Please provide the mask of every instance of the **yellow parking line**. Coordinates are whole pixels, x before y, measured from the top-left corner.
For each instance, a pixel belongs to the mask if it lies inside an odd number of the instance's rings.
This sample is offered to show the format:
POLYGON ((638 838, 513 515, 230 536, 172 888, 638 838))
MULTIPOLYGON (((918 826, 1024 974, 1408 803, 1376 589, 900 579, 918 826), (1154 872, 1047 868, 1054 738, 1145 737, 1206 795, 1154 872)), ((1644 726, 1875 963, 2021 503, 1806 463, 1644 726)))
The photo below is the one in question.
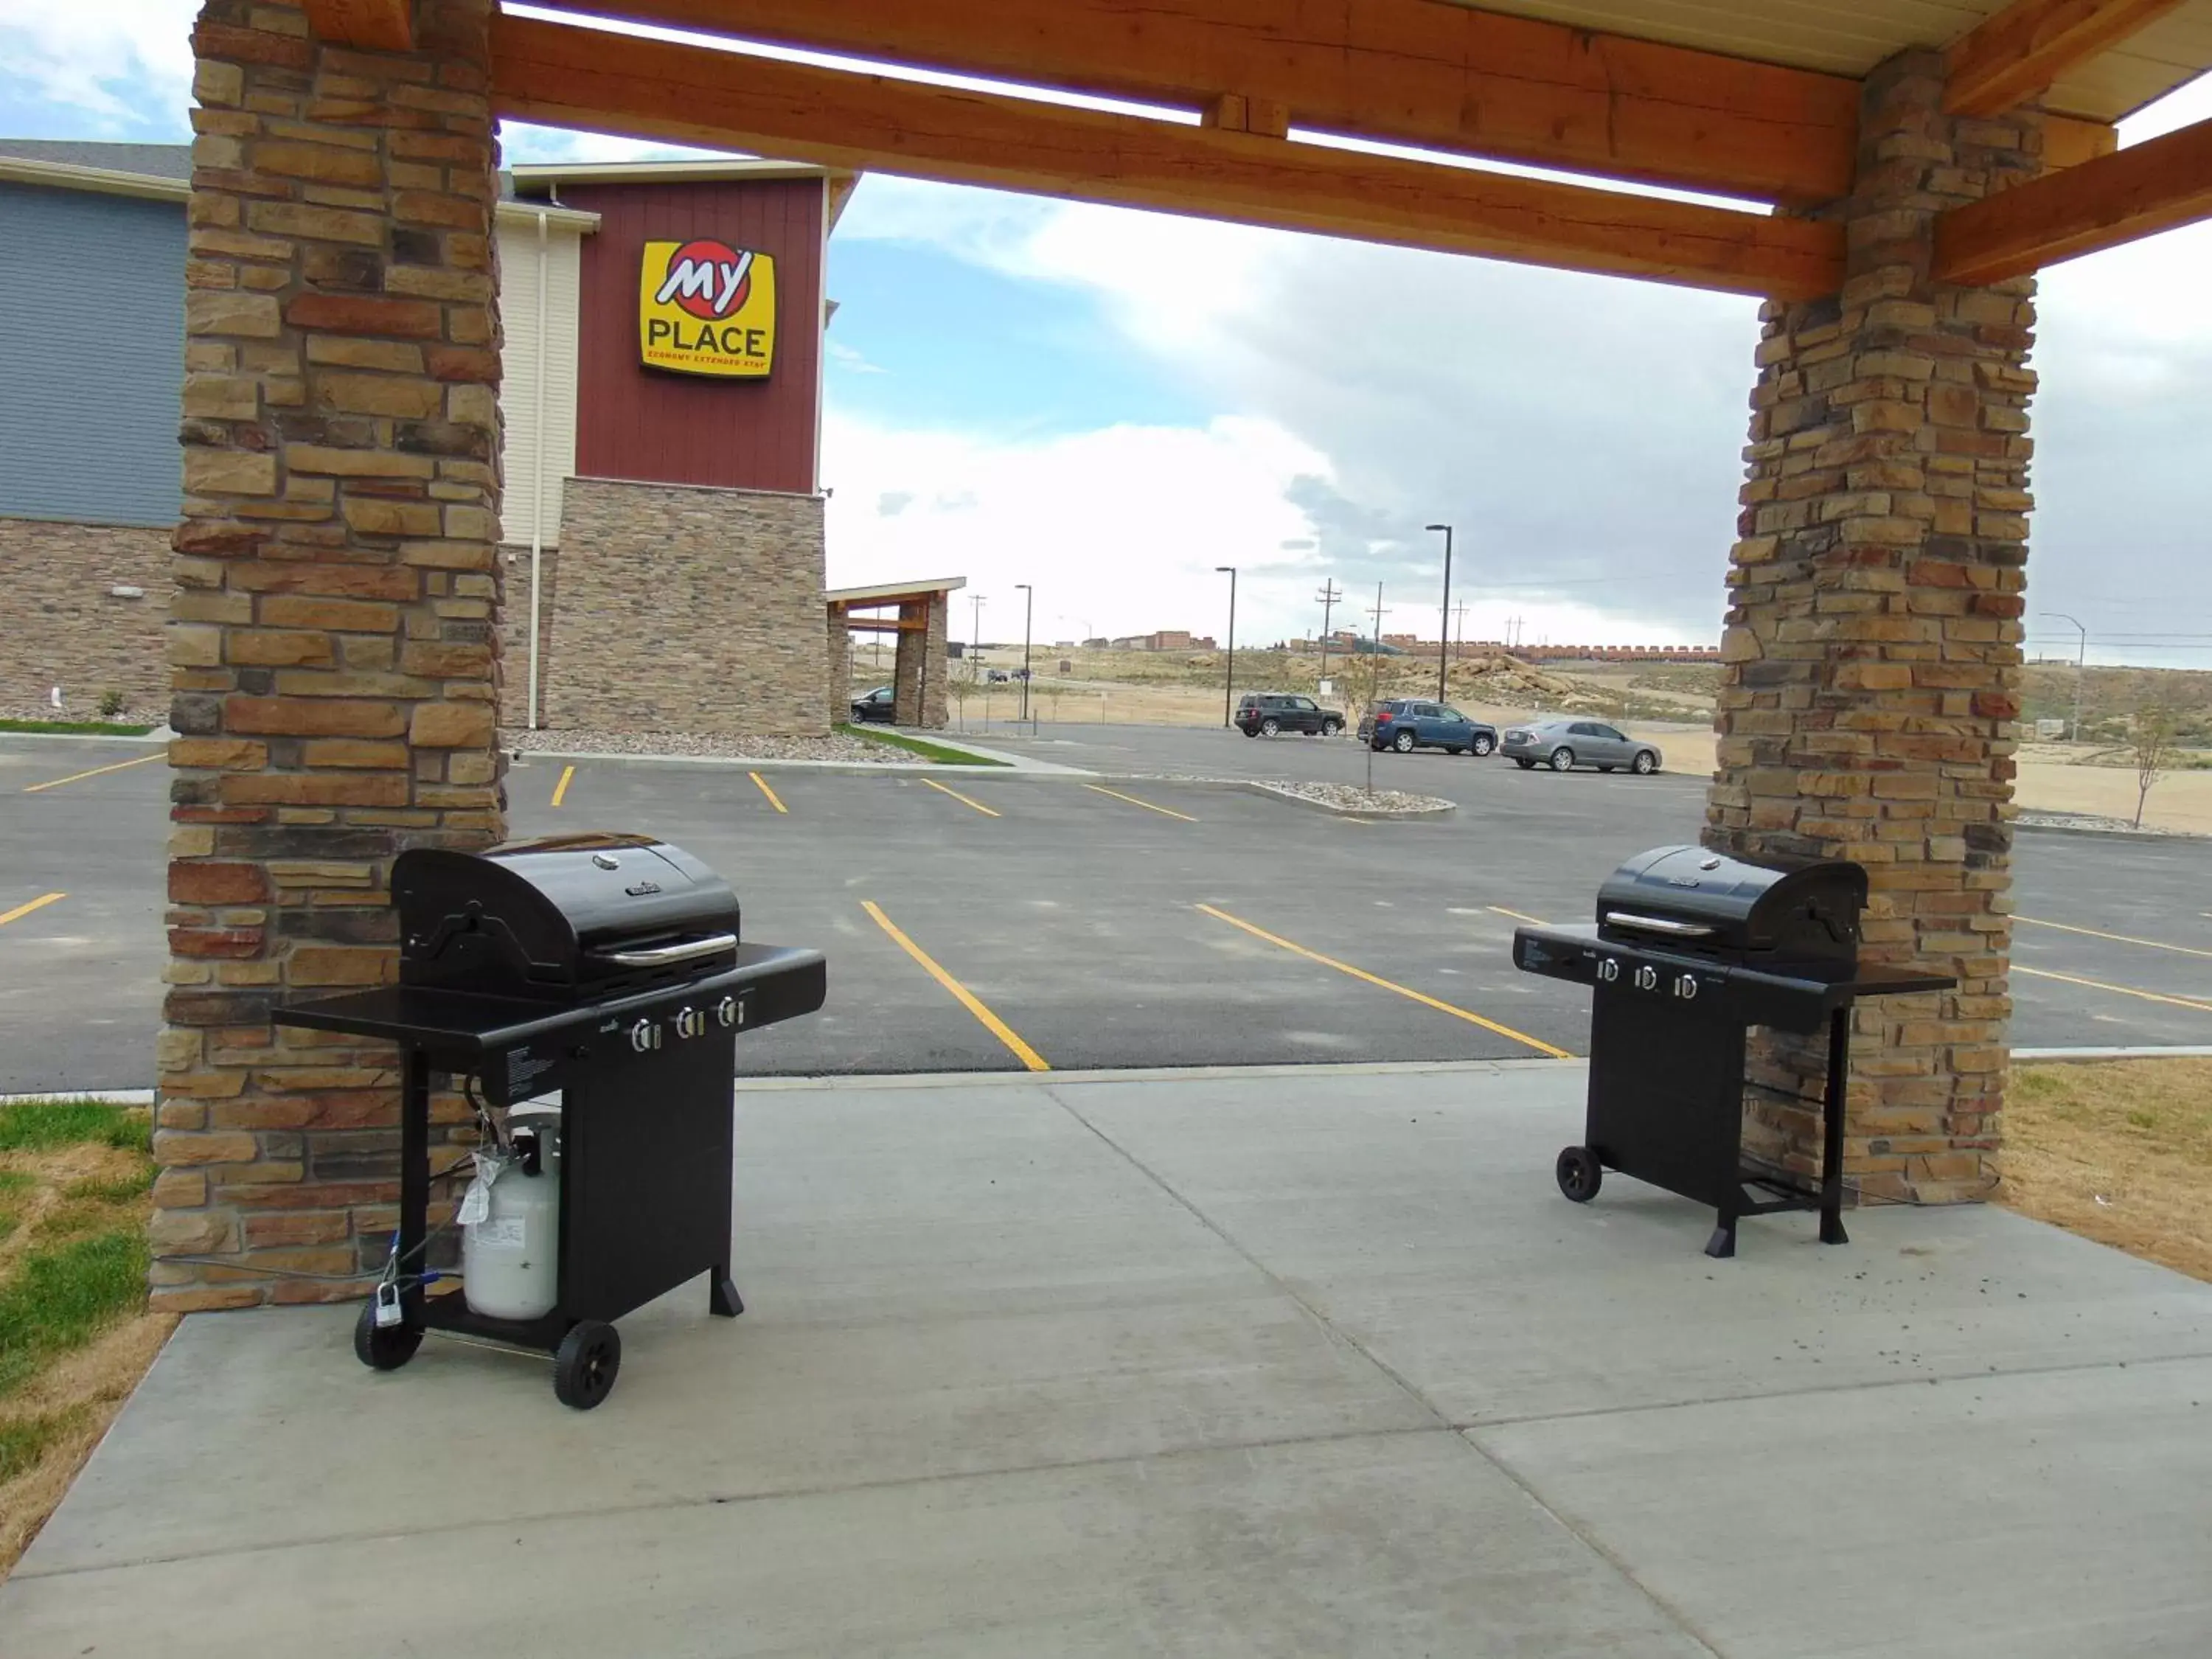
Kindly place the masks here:
POLYGON ((565 766, 557 781, 550 802, 550 807, 558 808, 562 805, 564 796, 576 769, 573 763, 565 766))
POLYGON ((1197 819, 1188 815, 1150 803, 1117 791, 1095 785, 1085 785, 1086 788, 1144 808, 1147 810, 1185 822, 1196 823, 1197 819))
POLYGON ((1486 907, 1492 912, 1529 925, 1540 926, 1548 925, 1540 919, 1516 911, 1492 905, 1486 907))
POLYGON ((97 768, 27 787, 21 793, 39 793, 73 782, 161 760, 166 759, 167 750, 161 750, 128 761, 97 768))
POLYGON ((1568 1059, 1573 1056, 1565 1050, 1520 1031, 1310 950, 1266 931, 1208 904, 1199 903, 1195 908, 1297 955, 1525 1044, 1553 1058, 1568 1059))
POLYGON ((778 814, 787 814, 787 809, 773 789, 757 771, 748 774, 778 814))
POLYGON ((2011 971, 2039 977, 2212 1013, 2212 1003, 2160 994, 2059 973, 2026 967, 2015 963, 2011 971))
POLYGON ((932 779, 924 776, 920 781, 960 801, 981 813, 994 817, 1000 817, 1000 813, 963 793, 941 784, 932 779))
POLYGON ((2051 929, 2212 959, 2212 950, 2188 947, 2138 937, 2124 935, 2015 915, 2014 921, 2051 929))
POLYGON ((1048 1064, 966 988, 946 971, 907 935, 872 901, 863 900, 862 908, 913 960, 949 992, 1031 1072, 1049 1071, 1048 1064))
POLYGON ((67 896, 64 892, 51 892, 0 914, 0 927, 12 922, 67 896))

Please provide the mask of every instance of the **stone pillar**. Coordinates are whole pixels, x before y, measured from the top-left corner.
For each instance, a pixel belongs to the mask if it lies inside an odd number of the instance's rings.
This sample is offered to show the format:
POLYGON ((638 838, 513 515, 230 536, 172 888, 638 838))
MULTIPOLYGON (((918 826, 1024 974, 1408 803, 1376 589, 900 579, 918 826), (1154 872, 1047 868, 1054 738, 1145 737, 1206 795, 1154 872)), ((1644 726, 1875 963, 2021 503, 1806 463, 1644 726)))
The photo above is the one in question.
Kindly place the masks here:
POLYGON ((949 592, 931 594, 924 602, 927 629, 921 636, 926 672, 921 689, 921 725, 925 728, 941 730, 948 726, 948 687, 951 673, 947 628, 951 598, 949 592))
POLYGON ((852 720, 852 639, 846 611, 839 605, 827 606, 826 636, 828 669, 828 708, 831 728, 852 720))
MULTIPOLYGON (((907 600, 899 604, 898 618, 902 626, 896 636, 894 680, 894 715, 896 725, 912 727, 923 725, 927 679, 943 679, 941 665, 933 673, 927 659, 926 630, 912 624, 924 623, 927 601, 907 600)), ((941 698, 942 686, 936 688, 941 698)))
MULTIPOLYGON (((1847 282, 1836 297, 1765 307, 1718 705, 1718 768, 1709 800, 1707 843, 1729 851, 1847 856, 1868 866, 1872 885, 1864 957, 1957 973, 1956 993, 1861 1004, 1849 1103, 1846 1174, 1868 1194, 1942 1202, 1981 1197, 1993 1187, 2007 1054, 2010 825, 2027 530, 2033 279, 1969 289, 1930 280, 1934 216, 2039 170, 2040 115, 2030 110, 2000 120, 1953 118, 1942 112, 1942 54, 1914 52, 1881 64, 1865 82, 1856 193, 1827 209, 1848 230, 1847 282)), ((1752 1139, 1799 1173, 1817 1170, 1821 1042, 1773 1039, 1754 1052, 1752 1139)))
MULTIPOLYGON (((183 418, 185 517, 173 538, 170 967, 158 1068, 155 1253, 220 1256, 244 1267, 340 1274, 382 1253, 395 1190, 396 1057, 388 1047, 271 1029, 268 1012, 281 1000, 390 981, 397 957, 386 888, 392 857, 413 844, 475 848, 498 839, 504 824, 495 714, 498 686, 499 337, 494 266, 495 146, 486 92, 489 0, 417 0, 414 52, 364 53, 319 43, 296 8, 267 0, 210 0, 198 20, 183 418)), ((154 1304, 171 1311, 357 1294, 359 1288, 156 1261, 154 1304)))

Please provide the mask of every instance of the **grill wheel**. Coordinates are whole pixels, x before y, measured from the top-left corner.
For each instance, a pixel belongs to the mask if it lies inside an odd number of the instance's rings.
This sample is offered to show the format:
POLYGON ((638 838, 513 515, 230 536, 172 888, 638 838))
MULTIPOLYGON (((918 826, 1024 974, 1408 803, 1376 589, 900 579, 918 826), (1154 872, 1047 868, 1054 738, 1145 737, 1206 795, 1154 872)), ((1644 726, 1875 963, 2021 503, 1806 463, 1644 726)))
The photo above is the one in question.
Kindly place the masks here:
POLYGON ((562 1403, 580 1410, 590 1410, 603 1401, 613 1389, 621 1362, 621 1341, 613 1325, 602 1322, 587 1320, 578 1322, 563 1338, 555 1358, 555 1390, 562 1403))
POLYGON ((1594 1152, 1584 1146, 1571 1146, 1559 1153, 1554 1172, 1562 1194, 1571 1201, 1586 1204, 1596 1195, 1602 1183, 1602 1168, 1594 1152))

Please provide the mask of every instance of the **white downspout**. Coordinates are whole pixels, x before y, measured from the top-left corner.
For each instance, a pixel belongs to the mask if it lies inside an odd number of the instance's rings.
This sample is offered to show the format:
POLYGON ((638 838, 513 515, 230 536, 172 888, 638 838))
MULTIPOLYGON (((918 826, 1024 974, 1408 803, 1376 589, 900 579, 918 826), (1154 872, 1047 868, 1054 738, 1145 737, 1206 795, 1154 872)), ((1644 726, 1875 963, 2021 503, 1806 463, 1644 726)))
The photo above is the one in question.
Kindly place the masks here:
POLYGON ((540 727, 540 607, 544 518, 544 453, 547 440, 544 420, 548 298, 548 217, 542 208, 537 214, 536 286, 537 300, 533 410, 531 572, 527 701, 527 725, 533 732, 540 727))

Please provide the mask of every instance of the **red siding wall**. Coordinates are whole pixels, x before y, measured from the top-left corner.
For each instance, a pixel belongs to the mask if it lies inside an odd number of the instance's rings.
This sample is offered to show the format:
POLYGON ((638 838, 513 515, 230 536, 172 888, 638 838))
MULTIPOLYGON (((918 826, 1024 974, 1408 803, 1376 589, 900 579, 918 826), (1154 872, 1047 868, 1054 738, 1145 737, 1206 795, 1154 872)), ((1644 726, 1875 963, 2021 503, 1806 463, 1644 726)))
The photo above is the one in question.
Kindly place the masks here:
POLYGON ((823 182, 809 179, 667 185, 563 185, 562 204, 602 216, 599 231, 581 240, 576 466, 580 476, 798 492, 814 490, 823 301, 823 182), (710 237, 771 256, 775 263, 778 335, 773 373, 766 381, 721 380, 647 369, 639 360, 637 310, 640 261, 646 241, 710 237))

